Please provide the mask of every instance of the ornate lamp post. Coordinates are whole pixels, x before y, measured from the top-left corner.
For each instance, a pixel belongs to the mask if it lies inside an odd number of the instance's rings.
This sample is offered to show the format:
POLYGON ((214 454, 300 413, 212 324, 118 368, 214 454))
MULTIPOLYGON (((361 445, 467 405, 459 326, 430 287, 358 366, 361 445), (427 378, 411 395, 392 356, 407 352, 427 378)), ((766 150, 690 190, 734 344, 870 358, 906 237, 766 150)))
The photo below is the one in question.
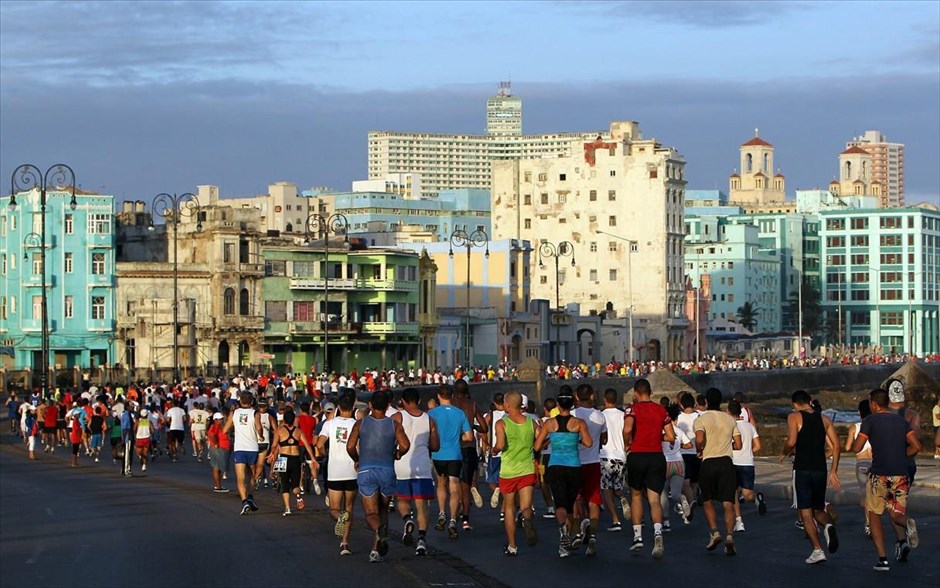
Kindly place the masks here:
MULTIPOLYGON (((39 236, 41 283, 41 354, 42 367, 40 381, 42 398, 47 397, 49 359, 48 296, 46 278, 46 215, 47 191, 50 187, 63 186, 69 189, 71 196, 69 207, 74 211, 77 206, 75 191, 75 175, 73 170, 65 164, 56 164, 48 168, 44 173, 37 167, 31 164, 22 164, 14 170, 11 180, 11 195, 9 206, 13 212, 17 208, 16 193, 32 191, 35 187, 40 189, 40 232, 39 236)), ((30 233, 25 239, 35 238, 36 233, 30 233)), ((24 247, 28 244, 24 241, 24 247)))
POLYGON ((560 299, 559 263, 561 257, 572 257, 571 266, 575 267, 574 251, 573 244, 568 241, 561 241, 557 245, 547 241, 543 241, 539 247, 539 266, 544 268, 543 258, 555 258, 555 274, 556 310, 557 314, 555 324, 555 355, 554 360, 556 364, 563 360, 560 342, 560 316, 561 312, 560 299))
POLYGON ((454 247, 462 248, 466 248, 467 258, 466 301, 466 331, 465 354, 465 370, 469 372, 470 364, 470 338, 471 334, 470 321, 470 296, 471 276, 470 271, 471 251, 473 247, 480 247, 485 249, 485 257, 489 258, 489 250, 488 248, 489 238, 486 232, 482 229, 477 229, 470 233, 462 229, 455 229, 450 236, 450 244, 449 257, 454 258, 454 247))
MULTIPOLYGON (((173 321, 173 363, 174 385, 180 382, 179 362, 178 317, 178 276, 179 272, 178 261, 178 228, 181 215, 190 218, 198 214, 200 207, 198 199, 195 194, 187 192, 180 194, 161 193, 153 197, 151 223, 148 230, 154 231, 153 217, 161 216, 172 222, 173 232, 173 297, 172 301, 173 321)), ((196 230, 201 232, 202 226, 201 221, 197 218, 196 230)))
POLYGON ((329 233, 344 235, 344 247, 349 248, 348 229, 348 218, 339 212, 326 217, 316 212, 307 217, 305 224, 305 244, 310 243, 310 236, 314 235, 324 240, 325 253, 324 270, 324 329, 323 362, 322 372, 329 374, 328 363, 329 302, 329 233))

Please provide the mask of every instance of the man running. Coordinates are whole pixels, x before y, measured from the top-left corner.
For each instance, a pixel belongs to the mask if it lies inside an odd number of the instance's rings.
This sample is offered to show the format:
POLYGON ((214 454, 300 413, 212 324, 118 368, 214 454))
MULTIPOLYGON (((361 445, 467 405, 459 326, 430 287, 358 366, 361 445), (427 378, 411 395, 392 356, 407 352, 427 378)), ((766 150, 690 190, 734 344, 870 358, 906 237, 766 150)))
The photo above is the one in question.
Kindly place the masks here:
POLYGON ((347 444, 347 451, 352 460, 358 464, 358 483, 367 525, 375 534, 369 563, 380 563, 388 551, 388 504, 395 491, 396 483, 394 461, 409 450, 411 444, 400 423, 386 416, 390 398, 385 390, 375 390, 370 403, 370 412, 354 425, 347 444))
POLYGON ((180 398, 174 398, 172 402, 173 406, 166 411, 164 418, 168 422, 167 433, 168 449, 172 462, 177 462, 179 452, 183 451, 185 425, 187 416, 183 408, 180 407, 180 398))
POLYGON ((608 435, 605 416, 594 407, 594 390, 589 384, 580 384, 575 391, 579 406, 571 414, 584 421, 592 439, 598 441, 590 446, 579 446, 579 456, 581 463, 581 488, 578 499, 581 519, 579 536, 575 538, 574 544, 587 543, 586 556, 596 556, 596 532, 599 524, 600 506, 602 502, 601 489, 600 447, 607 442, 608 435))
POLYGON ((811 565, 826 561, 826 556, 822 548, 816 523, 823 526, 823 532, 830 553, 835 553, 839 547, 838 538, 830 515, 825 508, 825 498, 827 479, 835 491, 840 491, 841 485, 837 474, 840 452, 838 438, 830 419, 812 408, 810 395, 803 390, 798 390, 790 397, 795 411, 788 415, 788 435, 780 462, 795 451, 794 468, 794 486, 797 506, 804 529, 813 551, 805 561, 811 565), (826 451, 827 443, 832 449, 832 463, 827 477, 826 451))
POLYGON ((761 448, 760 436, 752 422, 742 417, 743 406, 736 400, 731 400, 728 405, 728 412, 736 421, 736 425, 741 437, 741 448, 733 450, 732 460, 735 467, 737 479, 737 493, 733 502, 735 513, 734 532, 745 532, 741 509, 741 503, 753 503, 757 498, 759 510, 764 503, 762 494, 755 495, 755 473, 754 454, 759 452, 761 448))
MULTIPOLYGON (((356 466, 348 451, 348 441, 356 421, 354 417, 355 397, 353 393, 345 393, 337 399, 338 413, 323 422, 317 440, 317 450, 320 455, 329 454, 326 464, 326 476, 327 498, 331 517, 335 522, 334 533, 340 540, 340 555, 351 555, 349 540, 355 499, 358 489, 356 466)), ((312 469, 311 475, 315 480, 318 472, 312 469)))
POLYGON ((742 437, 733 416, 721 411, 722 393, 716 388, 710 388, 706 392, 707 411, 696 420, 694 426, 698 456, 703 460, 699 479, 705 516, 711 532, 705 549, 712 552, 723 540, 718 529, 717 516, 713 501, 720 501, 723 507, 726 534, 725 539, 725 553, 729 556, 736 555, 733 536, 735 519, 734 503, 737 487, 737 476, 733 461, 733 450, 740 450, 742 446, 742 437))
POLYGON ((246 391, 239 394, 239 405, 229 416, 223 429, 224 434, 234 431, 233 457, 235 468, 237 487, 242 503, 240 514, 245 515, 258 509, 249 490, 250 477, 258 457, 259 442, 262 438, 262 428, 260 415, 253 407, 253 398, 251 393, 246 391))
POLYGON ((601 490, 604 501, 612 520, 612 524, 607 531, 618 532, 622 530, 622 524, 613 498, 618 498, 621 509, 625 518, 630 516, 630 508, 629 503, 623 493, 623 477, 626 459, 626 455, 623 444, 624 411, 617 407, 618 397, 617 391, 611 387, 604 391, 604 409, 602 413, 605 419, 607 432, 606 441, 600 448, 601 480, 601 490))
POLYGON ((490 500, 490 504, 491 508, 496 508, 499 504, 500 489, 499 486, 499 475, 501 463, 501 455, 491 450, 496 445, 495 425, 506 413, 504 406, 504 393, 496 392, 493 398, 493 409, 487 413, 486 418, 488 427, 490 432, 487 444, 490 449, 487 461, 487 468, 486 481, 492 492, 490 500))
POLYGON ((516 392, 511 392, 506 395, 504 403, 506 414, 495 423, 496 439, 492 452, 501 454, 499 478, 500 493, 503 497, 504 521, 507 543, 504 552, 507 556, 514 556, 518 554, 515 538, 517 524, 515 515, 517 503, 522 512, 522 524, 529 546, 535 546, 538 540, 533 520, 532 499, 535 486, 537 482, 533 449, 536 436, 537 426, 534 420, 530 419, 523 414, 522 395, 516 392))
POLYGON ((201 462, 203 454, 206 449, 206 442, 207 428, 211 417, 209 412, 204 409, 205 404, 201 402, 196 402, 193 409, 189 415, 191 426, 191 431, 193 451, 193 456, 197 458, 197 461, 201 462))
POLYGON ((664 489, 666 478, 666 462, 662 447, 663 440, 672 443, 677 438, 666 408, 651 400, 651 387, 648 380, 640 377, 634 385, 634 403, 626 409, 623 433, 625 449, 627 453, 627 480, 631 490, 631 513, 634 537, 630 550, 635 552, 643 548, 642 529, 644 491, 649 504, 651 518, 654 524, 654 545, 651 555, 658 560, 665 554, 662 530, 663 515, 660 495, 664 489))
POLYGON ((410 442, 410 448, 395 463, 395 471, 397 479, 397 489, 396 494, 398 509, 404 524, 402 539, 403 544, 408 547, 415 546, 415 555, 420 556, 427 554, 426 537, 429 521, 429 501, 434 499, 435 495, 432 478, 433 468, 431 453, 439 448, 439 438, 436 425, 433 419, 419 408, 420 396, 416 388, 405 388, 401 396, 403 408, 391 417, 399 422, 410 442), (415 513, 417 520, 418 539, 416 544, 413 534, 415 529, 415 513))
POLYGON ((458 534, 456 521, 460 502, 460 478, 462 466, 461 442, 473 440, 473 435, 469 421, 461 409, 452 405, 453 391, 450 385, 442 384, 438 391, 437 397, 440 404, 429 412, 430 417, 435 420, 440 440, 440 448, 431 454, 437 478, 437 499, 440 511, 435 528, 439 531, 443 531, 446 525, 449 537, 457 540, 458 534), (445 514, 445 504, 449 507, 450 518, 448 522, 445 514))
POLYGON ((915 521, 907 516, 906 505, 910 485, 907 459, 918 454, 921 448, 919 436, 902 416, 889 409, 889 393, 882 389, 876 389, 869 394, 869 401, 872 414, 863 421, 851 451, 860 452, 867 442, 871 444, 872 462, 866 494, 866 503, 872 538, 879 558, 873 569, 879 571, 889 571, 890 567, 886 556, 885 535, 880 516, 887 510, 897 537, 895 552, 896 562, 906 563, 910 550, 918 546, 919 538, 915 521))
MULTIPOLYGON (((262 431, 262 435, 259 441, 258 456, 257 462, 253 471, 253 483, 255 489, 259 489, 263 483, 264 488, 269 488, 269 481, 265 474, 265 469, 269 450, 272 438, 272 431, 276 431, 279 425, 278 420, 269 410, 269 406, 266 399, 260 399, 258 409, 262 431)), ((281 417, 284 415, 277 415, 281 417)))
POLYGON ((212 423, 207 432, 208 456, 212 468, 213 482, 213 491, 219 493, 226 493, 230 491, 222 485, 223 473, 227 468, 231 450, 231 438, 223 431, 225 416, 220 412, 216 412, 212 417, 212 423))
POLYGON ((468 382, 461 378, 456 381, 453 386, 454 394, 453 404, 463 411, 474 433, 469 440, 462 439, 460 443, 462 464, 460 478, 461 525, 463 530, 473 530, 470 521, 470 503, 472 498, 474 505, 478 508, 482 507, 482 497, 476 487, 475 482, 479 464, 479 454, 477 433, 485 438, 489 431, 484 415, 478 404, 470 396, 468 382))

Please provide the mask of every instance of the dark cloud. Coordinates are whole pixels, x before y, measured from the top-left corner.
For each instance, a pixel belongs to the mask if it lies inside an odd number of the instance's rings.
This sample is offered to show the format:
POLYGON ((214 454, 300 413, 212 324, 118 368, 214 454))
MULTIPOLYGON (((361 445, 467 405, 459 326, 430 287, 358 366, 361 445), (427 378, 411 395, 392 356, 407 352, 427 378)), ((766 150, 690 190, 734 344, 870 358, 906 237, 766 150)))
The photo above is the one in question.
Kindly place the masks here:
POLYGON ((765 24, 787 14, 814 10, 813 4, 808 2, 767 1, 675 0, 677 1, 654 1, 596 2, 592 3, 578 2, 566 2, 560 3, 578 11, 591 10, 600 11, 610 17, 628 19, 646 19, 668 24, 679 24, 697 28, 718 29, 765 24))
MULTIPOLYGON (((494 92, 491 84, 465 84, 403 92, 342 93, 301 85, 224 80, 100 89, 37 83, 4 93, 0 106, 0 181, 22 162, 47 165, 60 161, 71 164, 85 189, 100 189, 124 198, 149 198, 160 191, 187 191, 199 184, 218 184, 227 197, 263 193, 270 182, 286 180, 302 186, 325 185, 347 190, 352 180, 366 178, 367 131, 375 129, 451 133, 482 133, 485 98, 494 92)), ((906 187, 909 194, 937 199, 940 187, 935 165, 940 148, 940 90, 935 76, 896 76, 789 80, 760 84, 707 83, 674 81, 577 84, 515 82, 514 89, 524 100, 526 133, 604 129, 611 120, 638 120, 645 135, 678 148, 688 161, 689 188, 727 188, 727 178, 738 161, 738 146, 752 136, 755 127, 776 146, 776 164, 787 177, 788 194, 799 188, 824 187, 836 172, 838 154, 848 139, 873 128, 906 145, 906 187), (871 88, 891 88, 890 92, 874 92, 871 88)))

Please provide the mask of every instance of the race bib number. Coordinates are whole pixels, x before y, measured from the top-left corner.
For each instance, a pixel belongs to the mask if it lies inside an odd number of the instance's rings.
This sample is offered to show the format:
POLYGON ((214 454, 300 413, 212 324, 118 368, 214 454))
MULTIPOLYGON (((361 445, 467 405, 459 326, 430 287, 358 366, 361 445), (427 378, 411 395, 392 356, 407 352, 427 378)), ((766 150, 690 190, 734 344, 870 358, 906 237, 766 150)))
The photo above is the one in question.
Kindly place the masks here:
POLYGON ((279 456, 275 461, 273 465, 272 471, 276 473, 282 473, 287 471, 287 460, 286 456, 279 456))

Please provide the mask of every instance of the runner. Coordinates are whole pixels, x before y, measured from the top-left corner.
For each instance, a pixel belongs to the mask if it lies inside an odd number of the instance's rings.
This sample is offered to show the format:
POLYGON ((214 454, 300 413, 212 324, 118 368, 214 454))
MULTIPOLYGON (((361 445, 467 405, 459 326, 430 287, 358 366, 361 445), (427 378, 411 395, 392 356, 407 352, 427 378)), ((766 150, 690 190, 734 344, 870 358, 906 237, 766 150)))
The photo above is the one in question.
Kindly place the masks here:
MULTIPOLYGON (((223 474, 227 469, 231 451, 231 440, 224 430, 224 424, 227 417, 221 412, 215 412, 211 418, 212 423, 207 432, 208 454, 213 476, 213 491, 219 493, 226 493, 230 490, 222 485, 223 474)), ((223 406, 223 411, 227 412, 228 408, 223 406)))
POLYGON ((554 503, 556 520, 559 526, 559 557, 564 558, 569 556, 573 548, 573 536, 575 532, 575 516, 568 517, 570 512, 573 516, 574 503, 581 486, 581 464, 578 452, 579 445, 591 446, 593 442, 586 424, 580 419, 571 415, 574 401, 570 386, 562 386, 557 401, 558 415, 545 421, 535 441, 535 449, 540 450, 550 441, 552 449, 546 470, 546 477, 550 486, 554 503))
MULTIPOLYGON (((263 399, 259 403, 258 408, 262 432, 262 436, 259 442, 258 459, 252 475, 254 488, 259 489, 263 485, 264 489, 269 487, 269 481, 265 474, 265 468, 267 464, 268 451, 271 443, 272 435, 272 431, 277 430, 281 420, 286 414, 286 408, 283 414, 279 411, 277 417, 271 414, 267 401, 263 399)), ((282 491, 286 490, 282 487, 282 491)))
MULTIPOLYGON (((146 471, 151 449, 153 425, 149 417, 150 413, 147 409, 140 410, 140 418, 134 421, 134 437, 135 441, 134 446, 138 457, 141 463, 141 472, 146 471)), ((131 473, 129 467, 127 473, 131 473)))
POLYGON ((432 480, 433 466, 430 453, 439 449, 439 438, 435 421, 419 408, 420 396, 415 388, 405 388, 401 396, 403 408, 391 417, 400 423, 410 442, 410 449, 394 463, 397 480, 396 496, 399 513, 402 517, 404 526, 402 541, 406 547, 415 546, 415 555, 419 556, 426 555, 426 534, 429 522, 429 501, 436 498, 432 480), (416 544, 413 534, 415 527, 415 514, 417 519, 418 538, 416 544))
POLYGON ((59 417, 58 412, 59 407, 51 399, 46 403, 42 401, 37 409, 38 418, 42 419, 42 436, 44 447, 44 452, 54 452, 56 440, 56 423, 59 417))
MULTIPOLYGON (((551 453, 551 447, 550 443, 546 443, 539 452, 539 473, 541 492, 542 496, 547 508, 546 512, 542 516, 543 519, 556 519, 553 497, 552 498, 551 489, 547 476, 547 468, 551 453)), ((559 414, 557 406, 557 402, 555 398, 547 398, 543 403, 543 415, 539 423, 543 426, 546 421, 553 418, 559 414)), ((568 396, 573 396, 570 387, 565 385, 562 389, 568 388, 568 396)))
POLYGON ((701 465, 701 461, 698 457, 695 442, 694 422, 701 414, 695 409, 696 405, 695 397, 690 392, 682 392, 679 397, 679 402, 681 411, 675 422, 677 433, 681 431, 683 436, 688 438, 691 443, 687 448, 684 443, 680 449, 684 465, 684 477, 683 492, 680 501, 684 525, 689 525, 694 515, 694 508, 697 503, 696 498, 699 494, 698 481, 701 465))
POLYGON ((183 446, 185 435, 185 424, 188 419, 185 411, 180 405, 180 398, 173 398, 172 403, 172 407, 166 410, 164 417, 167 423, 167 444, 168 452, 172 462, 177 462, 179 454, 183 451, 183 446))
POLYGON ((435 528, 439 531, 443 531, 446 525, 450 539, 458 539, 457 520, 460 501, 460 478, 462 466, 461 442, 473 440, 473 434, 465 412, 452 404, 453 391, 450 385, 442 384, 438 390, 437 397, 440 404, 429 411, 430 417, 435 420, 440 442, 439 450, 431 454, 436 474, 437 482, 436 494, 440 512, 435 528), (445 504, 449 507, 450 519, 445 518, 445 504))
POLYGON ((604 393, 604 409, 602 413, 605 419, 607 432, 606 441, 601 447, 600 452, 601 476, 601 490, 605 505, 611 516, 612 524, 607 530, 613 532, 620 532, 623 527, 621 520, 614 502, 614 497, 618 498, 625 519, 630 517, 630 509, 629 502, 623 492, 623 483, 626 455, 623 444, 623 430, 625 413, 617 407, 618 399, 618 392, 612 388, 607 388, 604 393))
POLYGON ((518 552, 515 539, 516 525, 515 513, 518 499, 518 505, 522 512, 522 524, 529 546, 536 546, 538 539, 533 520, 532 501, 534 487, 537 482, 533 449, 538 425, 523 414, 522 395, 516 392, 510 392, 505 398, 506 414, 495 423, 496 439, 492 452, 503 455, 500 461, 499 484, 504 503, 504 525, 508 543, 504 549, 505 556, 516 556, 518 552))
POLYGON ((233 454, 238 492, 243 503, 239 514, 244 515, 259 510, 249 491, 250 477, 257 460, 259 443, 262 438, 262 428, 260 415, 253 407, 253 395, 249 392, 240 392, 239 397, 239 406, 229 416, 223 429, 224 433, 234 432, 233 454))
POLYGON ((826 561, 826 556, 822 548, 816 523, 822 526, 829 553, 835 553, 839 547, 838 537, 830 515, 825 509, 825 496, 827 484, 826 463, 827 443, 832 449, 832 462, 828 479, 835 491, 839 491, 841 486, 837 473, 840 451, 837 435, 829 418, 812 408, 809 393, 799 389, 791 396, 794 411, 788 415, 788 436, 780 461, 795 451, 794 468, 794 478, 796 502, 807 538, 812 545, 813 551, 805 561, 811 565, 826 561))
MULTIPOLYGON (((868 482, 872 461, 871 445, 867 441, 856 454, 856 462, 855 469, 856 479, 860 493, 860 500, 865 520, 864 532, 866 537, 871 538, 870 515, 866 505, 866 498, 868 482)), ((861 429, 862 422, 871 414, 870 401, 866 399, 859 402, 858 411, 861 421, 850 426, 844 451, 851 451, 861 429)))
POLYGON ((211 416, 209 412, 205 410, 205 404, 202 402, 196 402, 193 409, 189 414, 193 451, 193 457, 196 457, 198 462, 202 462, 204 451, 208 457, 206 447, 206 441, 207 429, 211 416))
POLYGON ((286 408, 284 415, 283 422, 279 425, 272 436, 273 444, 270 449, 270 455, 267 459, 270 463, 272 473, 279 473, 281 491, 285 509, 282 516, 291 516, 290 501, 291 491, 295 495, 297 509, 302 511, 305 507, 305 502, 300 493, 301 456, 301 444, 306 451, 309 458, 307 462, 310 467, 315 463, 315 455, 307 437, 295 424, 296 416, 292 408, 286 408))
POLYGON ((873 569, 877 571, 890 571, 885 546, 885 535, 880 516, 887 510, 898 540, 895 549, 896 562, 907 563, 910 550, 920 545, 915 520, 907 516, 906 507, 910 485, 908 457, 916 456, 922 447, 918 434, 904 418, 889 408, 889 393, 881 388, 870 392, 869 398, 872 414, 864 420, 852 447, 853 451, 860 452, 867 442, 871 444, 872 462, 866 496, 866 506, 870 513, 871 535, 879 558, 873 569))
POLYGON ((630 550, 636 552, 643 548, 642 529, 644 492, 649 504, 651 518, 654 524, 654 545, 651 556, 659 560, 664 554, 662 531, 663 516, 660 496, 664 489, 666 477, 666 463, 662 447, 662 441, 672 443, 677 437, 665 408, 651 400, 651 387, 648 380, 640 377, 634 385, 634 403, 625 410, 625 419, 623 432, 625 449, 627 453, 627 480, 631 490, 631 509, 634 537, 630 550))
POLYGON ((376 389, 370 402, 370 412, 354 425, 347 443, 347 453, 358 466, 358 483, 367 525, 375 533, 369 563, 380 563, 388 551, 388 501, 394 495, 396 484, 394 461, 409 451, 410 443, 400 423, 386 416, 389 403, 388 392, 376 389))
POLYGON ((728 412, 735 419, 737 428, 741 437, 741 448, 733 450, 732 459, 736 471, 737 481, 737 488, 735 498, 733 503, 735 514, 734 532, 745 532, 741 509, 741 502, 749 503, 758 502, 758 511, 765 510, 763 495, 755 492, 755 483, 756 471, 754 463, 754 454, 760 452, 761 446, 760 437, 752 421, 742 418, 742 406, 737 400, 731 400, 728 405, 728 412))
MULTIPOLYGON (((660 500, 663 513, 663 532, 671 531, 669 502, 670 498, 681 507, 683 503, 688 506, 687 498, 682 494, 685 481, 684 462, 681 452, 682 447, 691 447, 692 443, 682 430, 675 427, 680 413, 679 405, 673 404, 666 409, 677 436, 673 442, 662 441, 662 445, 664 457, 666 461, 666 475, 664 489, 660 494, 660 500)), ((680 512, 684 515, 685 511, 680 507, 680 512)))
MULTIPOLYGON (((348 391, 337 399, 338 413, 323 422, 317 438, 317 449, 320 455, 328 455, 326 471, 327 500, 331 518, 335 521, 334 533, 340 540, 340 555, 352 555, 349 546, 349 538, 352 522, 353 507, 358 489, 356 466, 348 451, 347 443, 353 428, 357 421, 354 417, 355 395, 348 391)), ((316 480, 317 470, 311 468, 311 475, 316 480)))
POLYGON ((468 382, 463 379, 458 379, 453 386, 454 393, 453 404, 462 410, 471 426, 473 434, 469 440, 461 439, 460 446, 461 455, 460 494, 461 525, 463 530, 473 530, 470 521, 470 503, 472 498, 474 505, 480 509, 484 503, 475 483, 479 464, 479 448, 478 435, 485 438, 489 431, 484 415, 479 406, 470 396, 468 382))
POLYGON ((71 467, 78 467, 78 462, 79 452, 83 442, 84 436, 84 431, 86 427, 85 413, 82 409, 70 411, 68 419, 69 423, 70 439, 72 448, 71 461, 71 467))
POLYGON ((92 410, 92 416, 90 420, 89 430, 91 438, 90 445, 91 455, 94 456, 94 460, 97 464, 100 460, 100 455, 102 447, 104 434, 108 431, 105 421, 105 409, 103 406, 95 405, 92 410))
POLYGON ((705 516, 710 530, 710 536, 706 546, 707 551, 713 551, 722 541, 721 534, 718 529, 717 515, 713 501, 721 502, 723 509, 726 534, 725 539, 725 555, 736 556, 733 533, 735 526, 735 513, 734 504, 737 486, 737 476, 733 460, 733 451, 742 449, 742 436, 733 416, 721 411, 722 393, 716 388, 709 388, 705 393, 708 410, 695 421, 696 445, 702 464, 699 480, 705 516))
POLYGON ((601 489, 600 447, 606 443, 608 436, 605 416, 594 407, 594 390, 589 384, 580 384, 575 391, 579 406, 571 414, 584 421, 591 437, 596 442, 589 446, 579 445, 579 456, 581 463, 581 488, 576 505, 576 512, 581 518, 580 531, 573 541, 575 547, 582 542, 587 543, 586 556, 596 556, 597 548, 596 532, 599 524, 600 508, 602 502, 601 489))
MULTIPOLYGON (((490 500, 490 504, 491 508, 497 508, 499 504, 500 493, 499 482, 499 474, 501 462, 501 455, 491 450, 496 444, 495 424, 506 414, 504 407, 504 393, 496 392, 493 398, 493 407, 486 415, 487 424, 490 431, 487 444, 490 449, 487 461, 487 468, 486 481, 492 492, 490 500)), ((501 521, 504 515, 501 509, 501 521)))

